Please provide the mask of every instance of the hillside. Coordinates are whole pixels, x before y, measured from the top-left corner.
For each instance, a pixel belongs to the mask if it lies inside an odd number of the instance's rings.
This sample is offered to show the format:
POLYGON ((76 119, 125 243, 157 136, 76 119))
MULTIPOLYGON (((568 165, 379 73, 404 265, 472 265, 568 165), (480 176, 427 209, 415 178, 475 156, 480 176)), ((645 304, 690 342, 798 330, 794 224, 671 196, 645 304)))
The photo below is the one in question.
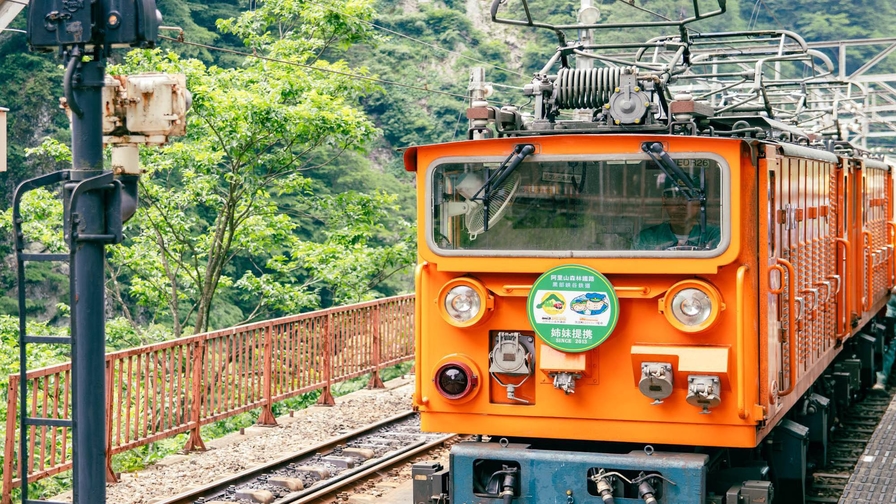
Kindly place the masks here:
MULTIPOLYGON (((371 20, 357 18, 352 9, 367 2, 341 2, 340 23, 357 32, 343 41, 325 46, 316 58, 329 62, 344 61, 345 68, 364 76, 347 95, 377 130, 360 145, 338 152, 324 151, 301 173, 317 196, 330 197, 354 190, 364 194, 376 190, 392 195, 396 208, 385 213, 391 219, 413 220, 412 178, 401 167, 400 147, 466 138, 466 93, 471 67, 482 66, 495 89, 491 103, 523 106, 527 101, 520 90, 545 63, 559 43, 551 31, 490 22, 491 0, 378 0, 373 4, 371 20)), ((66 167, 66 163, 45 155, 26 156, 26 150, 37 147, 47 136, 68 145, 70 134, 65 116, 58 107, 62 78, 61 64, 53 55, 28 52, 25 36, 12 30, 0 34, 0 106, 9 107, 9 172, 0 174, 0 211, 8 209, 14 187, 24 179, 66 167)), ((887 0, 870 0, 859 5, 835 1, 731 0, 724 15, 694 24, 692 29, 703 32, 755 29, 793 30, 810 41, 886 37, 896 18, 896 6, 887 0)), ((210 2, 159 0, 166 25, 183 27, 188 45, 164 39, 159 46, 184 58, 195 58, 210 68, 233 69, 234 75, 258 61, 225 50, 246 51, 244 32, 220 29, 215 23, 247 12, 247 3, 236 0, 210 2)), ((692 0, 603 0, 594 3, 601 10, 601 21, 642 23, 685 16, 692 8, 692 0)), ((241 292, 226 284, 215 302, 220 323, 238 322, 249 316, 276 315, 306 294, 292 293, 291 303, 257 312, 241 292)), ((282 196, 275 204, 310 217, 296 222, 294 232, 303 239, 323 242, 331 218, 321 217, 322 205, 311 202, 306 207, 282 196)), ((529 7, 535 21, 559 24, 573 23, 581 2, 530 0, 529 7)), ((122 293, 109 313, 128 307, 135 323, 170 322, 169 317, 150 316, 140 304, 152 299, 131 296, 135 272, 127 272, 120 278, 122 293)), ((35 293, 49 293, 48 301, 34 304, 32 311, 44 320, 56 320, 56 302, 67 300, 44 283, 59 272, 44 268, 29 278, 35 293)), ((595 43, 642 41, 675 29, 654 27, 595 32, 595 43)), ((382 296, 410 289, 407 272, 395 276, 384 271, 376 272, 370 296, 382 296)), ((339 287, 321 287, 306 263, 292 265, 303 272, 298 283, 311 282, 314 303, 326 305, 338 296, 339 287)), ((260 278, 276 272, 263 265, 270 259, 246 256, 235 256, 227 282, 237 282, 244 270, 256 268, 260 278)), ((0 291, 8 294, 0 304, 0 313, 15 314, 13 268, 0 268, 0 291)), ((305 10, 312 20, 326 20, 338 10, 323 0, 302 0, 289 4, 305 10)), ((888 45, 885 41, 879 46, 848 48, 850 73, 888 45)), ((508 0, 500 12, 522 17, 521 0, 508 0)), ((896 71, 896 62, 889 56, 874 70, 879 73, 896 71)), ((387 238, 391 224, 379 230, 374 242, 381 244, 398 238, 387 238)), ((0 256, 10 259, 8 235, 0 236, 0 256)), ((26 20, 23 12, 11 28, 24 29, 26 20)), ((710 0, 700 0, 701 9, 719 8, 710 0)), ((124 53, 114 55, 112 63, 124 62, 124 53)), ((254 10, 266 4, 251 2, 254 10)), ((835 59, 836 50, 824 50, 835 59)))

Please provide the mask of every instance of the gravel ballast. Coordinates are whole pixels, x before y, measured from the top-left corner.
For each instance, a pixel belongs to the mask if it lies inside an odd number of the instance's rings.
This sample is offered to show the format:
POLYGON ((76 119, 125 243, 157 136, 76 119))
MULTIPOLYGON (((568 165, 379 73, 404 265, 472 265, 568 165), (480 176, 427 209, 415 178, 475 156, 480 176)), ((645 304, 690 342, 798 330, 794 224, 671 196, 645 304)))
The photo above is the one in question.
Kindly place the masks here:
MULTIPOLYGON (((234 433, 216 440, 206 441, 207 451, 171 456, 139 472, 121 474, 120 483, 107 485, 106 502, 120 504, 151 504, 183 492, 192 487, 201 486, 253 467, 285 456, 326 440, 411 409, 411 396, 413 388, 413 377, 403 377, 386 383, 386 389, 358 391, 336 399, 336 406, 314 406, 277 419, 279 425, 272 427, 255 426, 245 429, 243 434, 234 433)), ((72 501, 71 492, 52 498, 55 501, 72 501)))

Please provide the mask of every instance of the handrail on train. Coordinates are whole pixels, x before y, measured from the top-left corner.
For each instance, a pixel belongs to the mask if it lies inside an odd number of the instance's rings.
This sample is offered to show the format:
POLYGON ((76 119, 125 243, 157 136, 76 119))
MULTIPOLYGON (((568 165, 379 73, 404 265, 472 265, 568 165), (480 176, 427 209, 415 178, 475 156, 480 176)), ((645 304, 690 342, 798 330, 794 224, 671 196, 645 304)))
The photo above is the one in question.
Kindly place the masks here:
MULTIPOLYGON (((796 279, 795 269, 791 263, 785 259, 777 258, 777 263, 784 266, 787 271, 787 289, 788 317, 787 338, 789 354, 789 365, 790 369, 788 387, 783 390, 779 390, 778 396, 781 397, 788 395, 793 392, 797 381, 796 350, 796 337, 795 296, 794 294, 796 279)), ((783 288, 783 277, 782 279, 782 290, 783 288)))

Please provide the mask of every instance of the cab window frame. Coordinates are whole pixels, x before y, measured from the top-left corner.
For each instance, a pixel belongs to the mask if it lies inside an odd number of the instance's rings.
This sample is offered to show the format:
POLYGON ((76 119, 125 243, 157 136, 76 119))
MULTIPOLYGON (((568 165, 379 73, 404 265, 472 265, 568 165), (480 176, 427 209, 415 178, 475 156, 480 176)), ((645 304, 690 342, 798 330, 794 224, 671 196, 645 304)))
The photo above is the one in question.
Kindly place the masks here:
MULTIPOLYGON (((426 246, 438 256, 451 257, 514 257, 537 258, 566 258, 571 257, 594 258, 687 258, 708 259, 720 256, 728 249, 732 240, 731 175, 731 167, 723 156, 709 151, 691 152, 673 152, 669 155, 674 159, 708 159, 716 162, 719 170, 719 216, 720 240, 718 246, 712 249, 686 251, 678 250, 557 250, 513 249, 479 249, 445 248, 436 243, 434 236, 436 202, 434 198, 434 179, 439 167, 448 164, 483 163, 497 165, 504 161, 505 156, 446 156, 435 159, 426 168, 424 197, 426 202, 425 227, 426 246)), ((525 161, 533 163, 592 162, 649 162, 650 158, 646 154, 636 153, 627 154, 583 154, 575 155, 535 154, 525 161)))

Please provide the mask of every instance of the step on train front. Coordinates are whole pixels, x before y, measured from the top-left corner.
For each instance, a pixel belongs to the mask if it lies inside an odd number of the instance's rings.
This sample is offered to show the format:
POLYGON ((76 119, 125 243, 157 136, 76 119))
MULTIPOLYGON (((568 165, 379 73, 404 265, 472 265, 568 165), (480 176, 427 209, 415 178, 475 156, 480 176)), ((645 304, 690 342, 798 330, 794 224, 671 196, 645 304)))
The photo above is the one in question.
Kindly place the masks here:
MULTIPOLYGON (((425 430, 475 435, 452 448, 449 468, 433 463, 414 467, 415 503, 620 503, 707 504, 804 502, 807 470, 824 462, 827 434, 841 410, 873 384, 888 335, 882 314, 895 280, 892 166, 849 143, 830 122, 831 104, 847 89, 852 100, 862 100, 853 83, 832 80, 830 62, 791 32, 688 33, 686 24, 725 11, 720 9, 681 20, 679 35, 617 46, 564 43, 550 62, 524 89, 534 111, 490 104, 483 71, 472 72, 469 140, 406 149, 405 165, 418 176, 418 239, 415 403, 425 430), (572 56, 593 60, 573 70, 567 61, 572 56)), ((491 13, 495 21, 527 24, 502 18, 504 5, 496 0, 491 13)))

